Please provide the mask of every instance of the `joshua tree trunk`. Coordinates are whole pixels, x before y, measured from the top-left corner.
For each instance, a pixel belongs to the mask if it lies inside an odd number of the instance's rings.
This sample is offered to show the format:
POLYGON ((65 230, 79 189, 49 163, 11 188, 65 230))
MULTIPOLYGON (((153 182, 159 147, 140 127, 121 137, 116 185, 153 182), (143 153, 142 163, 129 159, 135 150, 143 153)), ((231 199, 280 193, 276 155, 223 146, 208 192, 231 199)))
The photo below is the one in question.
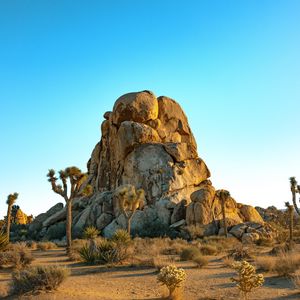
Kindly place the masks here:
POLYGON ((298 215, 300 215, 300 211, 297 205, 296 198, 296 192, 293 188, 292 193, 292 201, 295 209, 298 215))
POLYGON ((10 239, 10 235, 11 219, 11 214, 12 206, 10 205, 8 205, 7 213, 6 232, 7 238, 9 243, 10 239))
POLYGON ((226 238, 228 237, 227 228, 226 216, 225 211, 225 199, 221 199, 222 210, 223 224, 224 230, 224 234, 226 238))
POLYGON ((293 240, 293 227, 294 211, 292 205, 291 208, 289 210, 289 227, 290 235, 289 239, 291 243, 293 240))
POLYGON ((127 224, 127 231, 130 236, 131 236, 131 221, 133 214, 131 215, 126 218, 127 224))
POLYGON ((66 234, 67 248, 67 252, 68 254, 71 250, 72 236, 72 202, 70 199, 66 201, 67 216, 66 219, 66 234))

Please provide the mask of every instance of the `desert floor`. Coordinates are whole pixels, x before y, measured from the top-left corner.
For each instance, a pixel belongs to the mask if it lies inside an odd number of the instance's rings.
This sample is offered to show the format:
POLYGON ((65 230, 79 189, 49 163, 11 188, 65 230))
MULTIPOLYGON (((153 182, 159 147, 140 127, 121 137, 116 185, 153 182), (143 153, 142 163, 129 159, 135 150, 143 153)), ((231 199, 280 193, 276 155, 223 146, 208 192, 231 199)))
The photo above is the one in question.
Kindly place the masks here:
MULTIPOLYGON (((57 291, 50 293, 45 293, 36 295, 24 296, 21 299, 39 299, 43 300, 66 299, 86 300, 87 299, 99 299, 103 300, 118 299, 128 300, 133 299, 161 299, 162 295, 166 292, 162 287, 157 284, 156 279, 157 274, 155 269, 146 267, 129 267, 121 266, 108 268, 104 266, 89 266, 82 263, 73 263, 68 261, 63 248, 60 248, 52 250, 44 251, 33 250, 35 260, 32 265, 41 265, 56 264, 69 267, 71 271, 71 276, 61 285, 57 291)), ((209 258, 209 264, 202 269, 195 268, 192 262, 178 262, 177 265, 183 267, 187 273, 187 280, 184 289, 184 295, 183 299, 193 300, 204 299, 239 299, 239 292, 230 280, 235 274, 234 270, 224 266, 221 256, 213 256, 209 258)), ((264 274, 266 280, 263 287, 256 290, 249 299, 300 299, 300 295, 299 290, 296 290, 291 279, 278 277, 274 274, 264 274)), ((9 285, 12 269, 0 269, 0 298, 5 299, 20 299, 15 296, 8 296, 9 285)))

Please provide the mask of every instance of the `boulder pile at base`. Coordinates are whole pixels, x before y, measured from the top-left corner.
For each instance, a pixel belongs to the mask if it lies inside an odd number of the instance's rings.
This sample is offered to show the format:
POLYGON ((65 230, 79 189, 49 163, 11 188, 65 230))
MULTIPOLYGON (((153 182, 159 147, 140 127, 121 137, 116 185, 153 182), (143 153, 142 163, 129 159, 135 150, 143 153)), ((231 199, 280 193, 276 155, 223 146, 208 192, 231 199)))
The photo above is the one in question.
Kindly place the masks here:
MULTIPOLYGON (((197 145, 186 116, 179 104, 173 99, 164 96, 156 97, 150 90, 122 95, 115 103, 112 111, 104 112, 104 119, 101 125, 101 139, 96 145, 87 164, 88 172, 88 183, 93 186, 95 192, 92 196, 75 199, 73 206, 73 232, 81 232, 87 226, 94 225, 106 236, 111 236, 118 228, 125 228, 126 220, 118 209, 114 195, 116 188, 124 184, 130 184, 145 191, 145 206, 134 214, 131 225, 132 231, 138 234, 146 229, 157 225, 170 227, 174 230, 180 230, 183 226, 200 225, 205 227, 205 235, 222 233, 222 223, 221 202, 210 180, 210 172, 204 161, 198 156, 197 145)), ((242 239, 244 234, 249 234, 247 227, 236 229, 238 225, 246 222, 256 224, 256 230, 263 227, 264 220, 253 206, 239 204, 231 197, 226 204, 226 213, 229 229, 233 230, 232 234, 242 239)), ((58 203, 44 214, 38 215, 28 229, 37 238, 47 238, 54 229, 64 227, 66 216, 66 210, 62 203, 58 203)))

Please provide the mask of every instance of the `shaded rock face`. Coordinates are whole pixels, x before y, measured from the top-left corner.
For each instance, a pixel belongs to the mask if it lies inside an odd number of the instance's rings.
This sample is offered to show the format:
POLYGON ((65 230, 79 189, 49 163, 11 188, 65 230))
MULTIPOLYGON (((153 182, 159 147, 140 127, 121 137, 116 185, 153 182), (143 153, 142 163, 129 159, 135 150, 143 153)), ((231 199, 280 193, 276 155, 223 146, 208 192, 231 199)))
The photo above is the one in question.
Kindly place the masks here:
POLYGON ((138 188, 143 188, 146 193, 147 204, 153 204, 160 199, 165 198, 176 204, 185 198, 189 202, 189 195, 205 180, 210 177, 210 173, 203 160, 197 156, 197 146, 186 116, 178 103, 167 97, 157 97, 149 91, 125 94, 116 101, 112 112, 107 112, 104 116, 106 120, 101 125, 101 141, 95 147, 88 165, 89 181, 94 186, 96 191, 113 190, 122 184, 131 184, 138 188))
MULTIPOLYGON (((222 218, 220 200, 216 195, 216 191, 209 180, 210 172, 205 163, 198 155, 196 142, 188 123, 188 119, 179 104, 170 98, 162 96, 157 98, 150 90, 122 95, 116 102, 112 111, 104 113, 104 120, 101 125, 101 139, 96 145, 87 164, 88 170, 88 183, 93 186, 95 192, 92 197, 75 199, 73 206, 73 230, 79 231, 90 225, 94 225, 107 236, 111 236, 116 229, 125 227, 126 223, 124 216, 120 214, 114 194, 114 190, 121 185, 130 184, 145 191, 145 205, 143 209, 136 212, 133 217, 131 227, 136 233, 144 227, 158 223, 168 226, 175 224, 172 228, 177 228, 184 225, 211 225, 222 218)), ((231 197, 226 204, 226 215, 232 226, 247 221, 262 223, 262 219, 254 208, 239 204, 231 197)), ((54 206, 53 212, 39 215, 30 227, 31 231, 54 232, 58 223, 63 224, 66 217, 66 209, 61 206, 54 206)), ((208 232, 217 233, 214 228, 208 232)))

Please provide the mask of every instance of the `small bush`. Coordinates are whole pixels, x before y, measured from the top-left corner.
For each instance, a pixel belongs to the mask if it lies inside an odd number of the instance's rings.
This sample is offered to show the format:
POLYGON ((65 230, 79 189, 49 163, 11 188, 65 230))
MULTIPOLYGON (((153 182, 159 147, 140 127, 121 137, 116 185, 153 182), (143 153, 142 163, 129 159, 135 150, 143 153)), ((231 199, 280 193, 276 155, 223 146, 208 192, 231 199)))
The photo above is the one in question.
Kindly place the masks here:
MULTIPOLYGON (((97 262, 98 258, 98 253, 93 251, 88 245, 84 245, 78 252, 81 259, 85 262, 89 264, 93 264, 97 262)), ((71 255, 70 260, 72 256, 73 258, 74 256, 75 255, 71 255)), ((75 250, 74 252, 76 252, 75 250)))
POLYGON ((183 250, 180 255, 180 260, 184 261, 193 260, 194 257, 201 255, 201 253, 199 249, 193 246, 191 247, 190 247, 183 249, 183 250))
POLYGON ((231 257, 225 256, 227 257, 225 257, 222 259, 224 266, 229 268, 233 268, 233 265, 236 261, 231 257))
POLYGON ((43 251, 51 250, 52 249, 56 249, 57 247, 55 243, 48 241, 46 242, 41 242, 37 243, 37 249, 43 251))
POLYGON ((119 230, 116 230, 111 239, 114 242, 120 245, 128 246, 131 242, 131 238, 129 233, 125 230, 121 229, 117 229, 119 230))
POLYGON ((252 253, 251 254, 250 249, 242 246, 240 246, 236 248, 229 251, 228 257, 230 257, 234 259, 235 261, 250 260, 253 258, 252 253))
POLYGON ((279 276, 290 277, 296 272, 300 265, 300 256, 296 254, 292 253, 290 254, 282 254, 277 257, 275 261, 274 270, 279 276))
POLYGON ((68 269, 62 267, 56 266, 39 266, 35 267, 25 268, 24 270, 13 273, 12 277, 11 292, 13 294, 23 294, 32 292, 43 291, 50 291, 54 290, 66 279, 69 273, 68 269))
POLYGON ((195 225, 189 225, 191 226, 187 226, 184 228, 188 235, 191 240, 194 240, 199 238, 203 238, 205 229, 204 228, 203 226, 195 225))
POLYGON ((272 272, 274 269, 276 261, 276 258, 271 256, 260 256, 256 258, 256 264, 257 268, 263 271, 268 272, 272 272))
POLYGON ((34 259, 32 255, 30 250, 27 248, 25 243, 18 243, 14 244, 11 244, 8 250, 0 253, 0 265, 2 266, 6 265, 11 266, 16 269, 21 269, 29 265, 34 259))
POLYGON ((97 255, 97 260, 101 263, 107 263, 109 264, 121 261, 123 258, 124 257, 119 257, 118 249, 117 249, 115 244, 113 241, 104 239, 97 245, 98 250, 97 255))
POLYGON ((86 227, 83 233, 84 238, 89 239, 94 239, 100 234, 100 230, 99 232, 96 227, 92 226, 88 226, 90 227, 86 227))
POLYGON ((195 265, 199 268, 201 268, 207 265, 208 263, 208 262, 207 258, 201 255, 200 255, 193 257, 192 261, 197 264, 195 265))
POLYGON ((218 252, 217 248, 215 246, 209 245, 204 245, 200 247, 200 252, 204 255, 216 255, 218 252))
POLYGON ((182 287, 183 284, 186 279, 186 272, 182 269, 178 268, 174 265, 168 265, 170 266, 163 267, 157 277, 157 281, 168 288, 169 292, 169 299, 174 299, 174 297, 178 288, 182 287))
POLYGON ((255 269, 252 265, 245 261, 241 261, 243 262, 239 262, 235 263, 234 268, 236 269, 238 277, 236 278, 231 278, 232 281, 236 283, 237 288, 241 291, 243 295, 245 300, 248 299, 248 294, 252 292, 253 289, 262 286, 264 282, 264 278, 262 274, 256 274, 256 270, 255 269))

